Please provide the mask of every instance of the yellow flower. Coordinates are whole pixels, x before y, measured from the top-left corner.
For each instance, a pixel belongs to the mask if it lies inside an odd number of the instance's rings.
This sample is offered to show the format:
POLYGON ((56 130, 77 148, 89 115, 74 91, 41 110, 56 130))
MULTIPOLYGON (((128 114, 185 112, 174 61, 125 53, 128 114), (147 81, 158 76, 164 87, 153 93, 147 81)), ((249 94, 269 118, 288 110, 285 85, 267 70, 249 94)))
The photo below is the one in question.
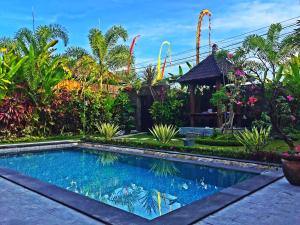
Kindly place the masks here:
POLYGON ((7 48, 0 48, 0 52, 3 53, 7 52, 7 48))

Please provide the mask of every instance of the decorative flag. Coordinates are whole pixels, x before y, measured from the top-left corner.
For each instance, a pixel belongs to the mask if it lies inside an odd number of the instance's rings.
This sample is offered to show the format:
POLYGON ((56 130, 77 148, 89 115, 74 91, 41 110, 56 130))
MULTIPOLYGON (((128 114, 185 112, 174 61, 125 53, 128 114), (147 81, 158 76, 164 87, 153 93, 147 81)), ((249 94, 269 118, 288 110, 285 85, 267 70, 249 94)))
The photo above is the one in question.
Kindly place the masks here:
POLYGON ((156 81, 159 81, 163 79, 164 77, 164 73, 166 65, 167 59, 169 56, 170 58, 170 64, 171 62, 171 46, 170 42, 166 41, 164 41, 161 46, 160 49, 158 58, 157 71, 157 76, 156 81), (161 68, 161 58, 163 47, 166 45, 168 45, 168 49, 167 52, 163 66, 162 71, 161 68))
POLYGON ((158 207, 160 215, 162 215, 161 208, 161 196, 160 192, 157 192, 157 193, 158 207))
POLYGON ((131 69, 131 62, 133 54, 133 52, 137 39, 142 35, 139 35, 135 36, 131 44, 130 51, 130 55, 128 61, 127 73, 129 74, 131 69))

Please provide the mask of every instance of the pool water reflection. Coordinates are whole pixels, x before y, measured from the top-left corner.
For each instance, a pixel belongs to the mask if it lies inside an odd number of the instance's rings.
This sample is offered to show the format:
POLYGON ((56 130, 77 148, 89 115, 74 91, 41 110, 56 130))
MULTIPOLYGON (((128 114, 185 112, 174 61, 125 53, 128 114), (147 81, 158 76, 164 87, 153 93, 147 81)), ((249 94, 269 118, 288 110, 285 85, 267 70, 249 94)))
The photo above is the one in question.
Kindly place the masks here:
POLYGON ((252 177, 256 175, 251 173, 223 169, 165 160, 139 156, 120 154, 111 152, 82 149, 63 149, 61 150, 5 156, 0 157, 0 167, 10 168, 24 174, 69 190, 148 219, 152 219, 167 213, 220 191, 221 190, 252 177))

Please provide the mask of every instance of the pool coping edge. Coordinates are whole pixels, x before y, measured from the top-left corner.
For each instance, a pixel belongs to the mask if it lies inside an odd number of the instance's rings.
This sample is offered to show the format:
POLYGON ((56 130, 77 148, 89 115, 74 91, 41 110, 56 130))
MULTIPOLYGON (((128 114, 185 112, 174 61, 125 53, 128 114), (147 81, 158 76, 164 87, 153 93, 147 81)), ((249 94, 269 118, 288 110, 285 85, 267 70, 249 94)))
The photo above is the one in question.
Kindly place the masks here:
MULTIPOLYGON (((260 171, 259 175, 227 188, 217 193, 194 202, 190 204, 166 214, 152 220, 148 220, 139 216, 133 214, 116 208, 81 195, 56 186, 51 184, 46 183, 31 177, 22 175, 12 170, 4 168, 0 168, 0 177, 5 179, 52 200, 77 211, 101 222, 106 224, 117 225, 157 225, 161 224, 168 225, 185 225, 192 224, 230 205, 268 185, 278 180, 283 177, 282 171, 260 171)), ((78 144, 71 143, 58 145, 55 149, 65 147, 88 147, 77 143, 78 144)), ((213 163, 209 163, 204 166, 209 166, 220 167, 220 165, 213 163)), ((258 173, 258 170, 248 170, 248 172, 252 172, 258 173)), ((228 166, 232 169, 241 169, 234 166, 228 166)), ((177 161, 186 162, 188 160, 181 159, 183 160, 177 159, 177 161)), ((45 146, 35 150, 42 151, 45 146)), ((152 155, 144 155, 147 157, 155 157, 152 155)), ((15 153, 23 152, 20 150, 15 153)), ((99 145, 93 148, 99 148, 99 145)), ((203 164, 201 161, 199 164, 203 164)))

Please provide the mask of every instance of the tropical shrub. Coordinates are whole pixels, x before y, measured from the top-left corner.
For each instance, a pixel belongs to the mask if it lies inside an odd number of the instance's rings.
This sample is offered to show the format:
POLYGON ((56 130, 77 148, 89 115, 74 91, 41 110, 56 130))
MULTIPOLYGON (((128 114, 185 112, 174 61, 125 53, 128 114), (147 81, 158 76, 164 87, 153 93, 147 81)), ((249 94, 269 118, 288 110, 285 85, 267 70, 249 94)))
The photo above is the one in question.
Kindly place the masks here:
POLYGON ((270 125, 269 127, 265 128, 259 128, 253 127, 252 130, 250 130, 246 129, 245 131, 235 134, 235 138, 242 144, 247 152, 257 152, 261 151, 268 145, 270 137, 271 127, 270 125))
POLYGON ((94 92, 87 89, 84 93, 83 95, 80 95, 75 98, 77 108, 80 113, 80 120, 82 125, 81 130, 81 132, 88 134, 92 134, 96 132, 98 130, 96 124, 101 123, 110 122, 111 120, 111 108, 113 103, 111 101, 109 96, 105 96, 104 94, 94 92))
POLYGON ((150 128, 150 133, 154 136, 156 140, 164 144, 166 144, 170 142, 176 135, 179 132, 177 128, 176 130, 176 127, 172 125, 154 125, 154 126, 151 130, 150 128))
POLYGON ((253 121, 252 124, 253 127, 261 128, 265 128, 271 126, 271 122, 270 118, 266 112, 262 112, 260 118, 260 119, 253 121))
POLYGON ((101 124, 96 124, 97 128, 100 133, 104 138, 107 141, 112 140, 113 137, 115 137, 119 130, 119 126, 117 125, 107 123, 103 123, 101 124))
POLYGON ((112 108, 113 114, 113 121, 119 125, 121 129, 125 130, 126 134, 127 133, 131 132, 129 131, 135 128, 134 120, 135 118, 135 110, 131 101, 128 94, 124 92, 121 92, 116 98, 114 101, 113 110, 112 108))
POLYGON ((188 102, 186 100, 187 97, 185 93, 184 93, 180 90, 174 89, 172 89, 167 91, 165 97, 161 97, 161 100, 154 101, 150 109, 150 113, 154 123, 159 124, 157 123, 164 124, 173 124, 179 127, 185 125, 185 121, 187 121, 186 116, 184 113, 186 111, 184 108, 184 102, 188 102))
POLYGON ((23 57, 23 58, 19 60, 17 56, 14 55, 13 50, 9 50, 7 53, 7 50, 3 48, 3 49, 0 53, 0 100, 1 100, 5 97, 8 90, 8 86, 12 84, 13 80, 14 77, 21 67, 26 61, 28 57, 23 57))
POLYGON ((54 124, 50 127, 52 128, 51 133, 56 135, 59 134, 73 132, 74 134, 79 132, 81 128, 80 117, 80 113, 77 107, 76 108, 76 104, 75 97, 76 99, 76 94, 63 89, 56 92, 51 104, 51 108, 52 124, 54 124))
POLYGON ((1 101, 0 108, 0 130, 1 128, 0 136, 13 136, 11 135, 21 136, 22 134, 22 130, 28 125, 31 120, 31 116, 33 109, 30 103, 27 99, 25 99, 20 95, 16 95, 12 97, 7 97, 1 101))

